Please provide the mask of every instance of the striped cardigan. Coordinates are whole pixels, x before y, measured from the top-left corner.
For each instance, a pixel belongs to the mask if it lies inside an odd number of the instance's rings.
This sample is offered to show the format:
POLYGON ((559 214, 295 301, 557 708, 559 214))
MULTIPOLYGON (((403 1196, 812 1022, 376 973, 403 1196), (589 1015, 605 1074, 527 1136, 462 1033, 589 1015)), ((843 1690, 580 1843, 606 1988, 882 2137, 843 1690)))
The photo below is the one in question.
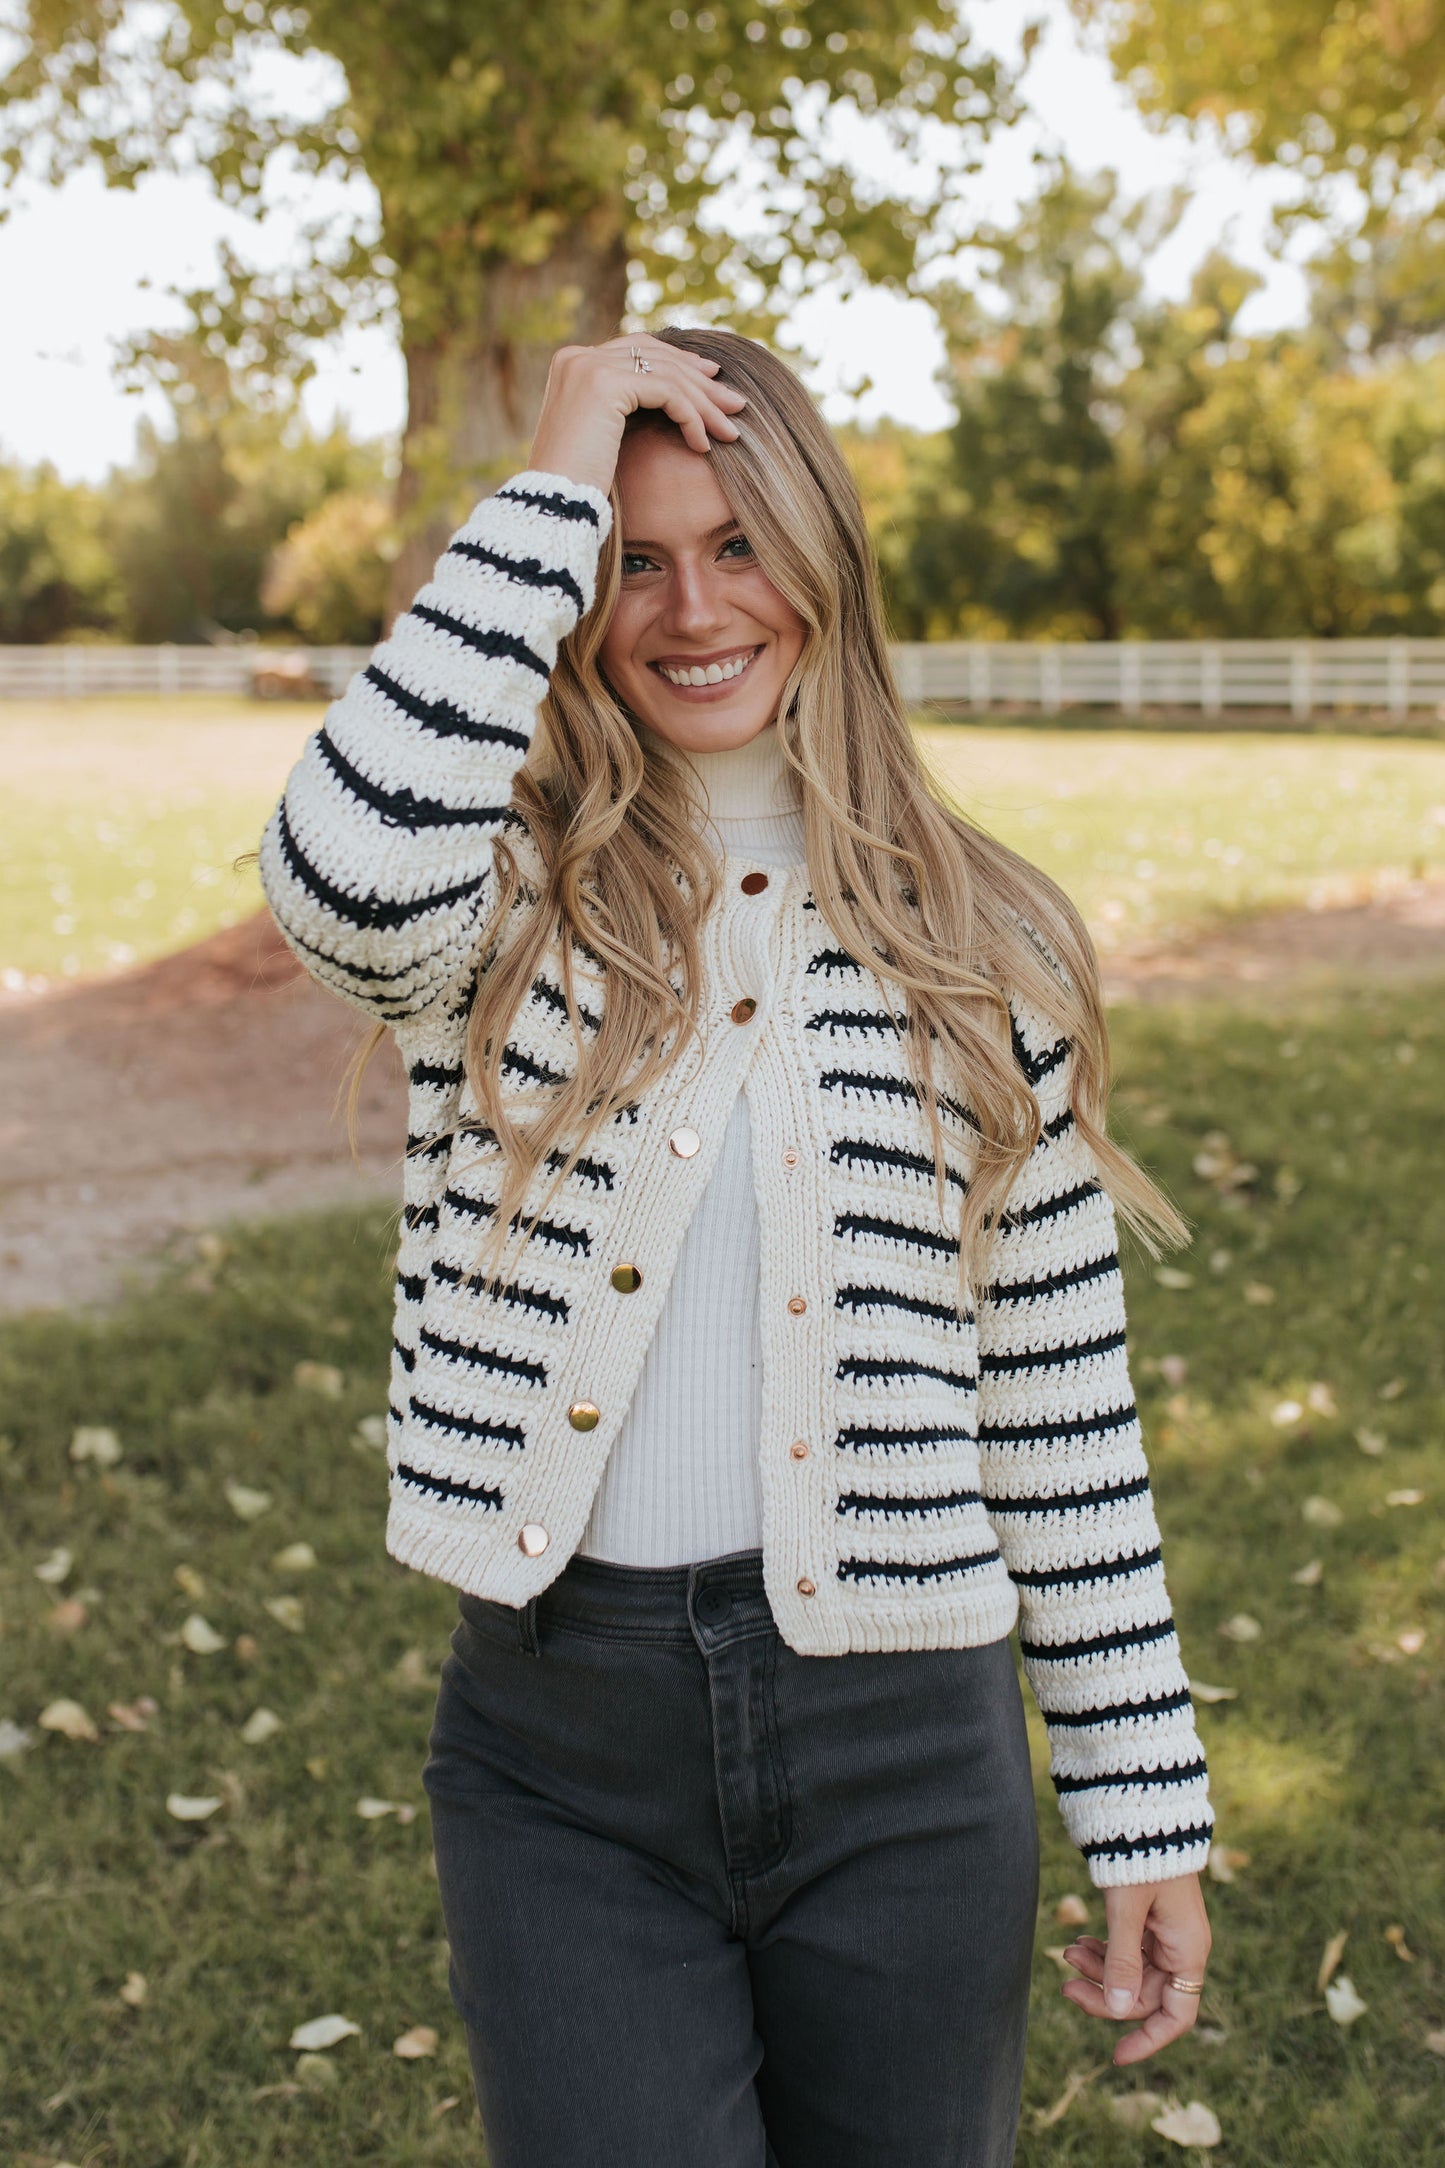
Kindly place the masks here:
MULTIPOLYGON (((387 1550, 396 1558, 473 1594, 518 1606, 553 1580, 580 1542, 607 1455, 634 1392, 683 1236, 713 1166, 736 1091, 748 1093, 762 1261, 763 1420, 759 1448, 765 1585, 780 1634, 809 1655, 983 1644, 1019 1628, 1023 1665, 1047 1725, 1062 1817, 1096 1885, 1158 1880, 1202 1867, 1212 1828, 1207 1778, 1161 1564, 1160 1537, 1129 1379, 1114 1209, 1069 1111, 1070 1049, 1045 1016, 1013 1003, 1014 1052, 1040 1101, 1045 1133, 1017 1178, 999 1229, 994 1288, 963 1316, 955 1308, 957 1210, 971 1161, 968 1111, 943 1089, 946 1206, 939 1212, 928 1136, 900 1039, 902 999, 838 945, 809 893, 806 868, 766 871, 729 858, 724 895, 703 926, 702 1039, 638 1102, 610 1119, 563 1182, 506 1285, 467 1276, 498 1194, 498 1151, 464 1076, 465 1037, 491 895, 491 843, 504 829, 524 875, 513 926, 535 896, 536 852, 509 799, 560 642, 591 601, 609 503, 591 486, 527 471, 482 502, 439 560, 434 576, 305 744, 261 841, 262 884, 283 935, 316 980, 393 1030, 411 1086, 389 1414, 387 1550)), ((502 1067, 522 1106, 567 1074, 576 1047, 554 952, 514 1020, 502 1067)), ((574 951, 578 1030, 596 1031, 606 975, 574 951)))

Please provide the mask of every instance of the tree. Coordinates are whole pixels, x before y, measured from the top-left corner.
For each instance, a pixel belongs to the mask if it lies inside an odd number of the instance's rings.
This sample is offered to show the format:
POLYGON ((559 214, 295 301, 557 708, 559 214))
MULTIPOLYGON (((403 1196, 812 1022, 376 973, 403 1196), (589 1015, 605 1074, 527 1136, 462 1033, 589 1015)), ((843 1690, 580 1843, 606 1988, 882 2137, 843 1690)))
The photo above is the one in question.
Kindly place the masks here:
POLYGON ((385 611, 389 561, 393 551, 390 504, 376 492, 353 489, 328 497, 309 517, 295 525, 271 558, 261 586, 260 601, 269 615, 290 620, 306 640, 324 645, 371 646, 379 636, 385 611))
POLYGON ((259 208, 273 160, 309 175, 369 179, 376 194, 377 232, 315 226, 307 262, 286 282, 237 273, 202 304, 203 327, 215 341, 238 340, 277 366, 304 367, 305 341, 356 315, 393 309, 406 359, 409 406, 399 500, 404 530, 392 600, 409 599, 461 505, 515 465, 533 423, 552 348, 613 334, 632 295, 641 315, 662 306, 773 313, 813 277, 906 281, 985 133, 1011 105, 1000 67, 974 53, 951 0, 715 0, 662 12, 627 0, 440 0, 404 12, 382 0, 312 0, 306 8, 254 0, 28 0, 22 54, 0 90, 0 147, 12 163, 52 177, 91 161, 117 186, 183 159, 203 162, 226 202, 259 208), (893 192, 857 175, 838 143, 857 115, 883 120, 896 144, 915 150, 916 193, 893 192), (332 90, 308 119, 287 116, 257 70, 280 56, 307 63, 312 86, 328 62, 332 90), (941 120, 960 131, 941 165, 930 127, 941 120))
POLYGON ((0 643, 32 643, 113 628, 122 605, 121 586, 103 534, 104 500, 101 492, 87 485, 64 483, 49 464, 30 469, 0 465, 0 643))

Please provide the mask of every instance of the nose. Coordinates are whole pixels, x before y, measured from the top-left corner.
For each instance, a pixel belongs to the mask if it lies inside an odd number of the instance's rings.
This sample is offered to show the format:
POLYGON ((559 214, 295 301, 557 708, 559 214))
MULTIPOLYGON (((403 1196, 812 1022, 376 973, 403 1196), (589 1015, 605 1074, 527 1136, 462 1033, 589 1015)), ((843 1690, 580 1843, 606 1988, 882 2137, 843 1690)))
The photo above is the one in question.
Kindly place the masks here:
POLYGON ((727 625, 731 613, 721 574, 708 562, 679 558, 673 565, 666 605, 661 622, 663 631, 686 641, 701 643, 717 636, 727 625))

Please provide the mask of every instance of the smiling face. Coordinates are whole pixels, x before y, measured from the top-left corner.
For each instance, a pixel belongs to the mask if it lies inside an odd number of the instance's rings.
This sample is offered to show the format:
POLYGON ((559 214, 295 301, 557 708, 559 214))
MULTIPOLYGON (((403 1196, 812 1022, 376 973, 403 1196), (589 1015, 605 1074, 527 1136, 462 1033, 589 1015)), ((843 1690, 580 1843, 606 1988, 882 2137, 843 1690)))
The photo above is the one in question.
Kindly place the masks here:
POLYGON ((597 657, 609 682, 629 710, 674 745, 691 752, 721 751, 745 744, 776 718, 783 688, 803 648, 807 626, 758 565, 717 481, 708 456, 691 451, 675 430, 644 428, 625 434, 616 472, 622 508, 620 589, 597 657))

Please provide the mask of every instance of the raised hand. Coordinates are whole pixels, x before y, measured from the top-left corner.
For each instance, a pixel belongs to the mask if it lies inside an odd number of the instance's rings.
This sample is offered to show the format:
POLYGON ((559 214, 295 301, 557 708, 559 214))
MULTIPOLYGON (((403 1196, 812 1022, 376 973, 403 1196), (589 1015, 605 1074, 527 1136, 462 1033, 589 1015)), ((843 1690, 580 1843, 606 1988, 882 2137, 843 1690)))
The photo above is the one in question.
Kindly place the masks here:
POLYGON ((529 462, 531 468, 590 484, 606 493, 611 485, 625 421, 639 407, 662 409, 678 426, 685 442, 694 452, 708 453, 711 438, 732 439, 739 433, 731 416, 747 403, 743 394, 712 382, 720 365, 715 361, 642 333, 590 346, 565 346, 554 354, 529 462))

